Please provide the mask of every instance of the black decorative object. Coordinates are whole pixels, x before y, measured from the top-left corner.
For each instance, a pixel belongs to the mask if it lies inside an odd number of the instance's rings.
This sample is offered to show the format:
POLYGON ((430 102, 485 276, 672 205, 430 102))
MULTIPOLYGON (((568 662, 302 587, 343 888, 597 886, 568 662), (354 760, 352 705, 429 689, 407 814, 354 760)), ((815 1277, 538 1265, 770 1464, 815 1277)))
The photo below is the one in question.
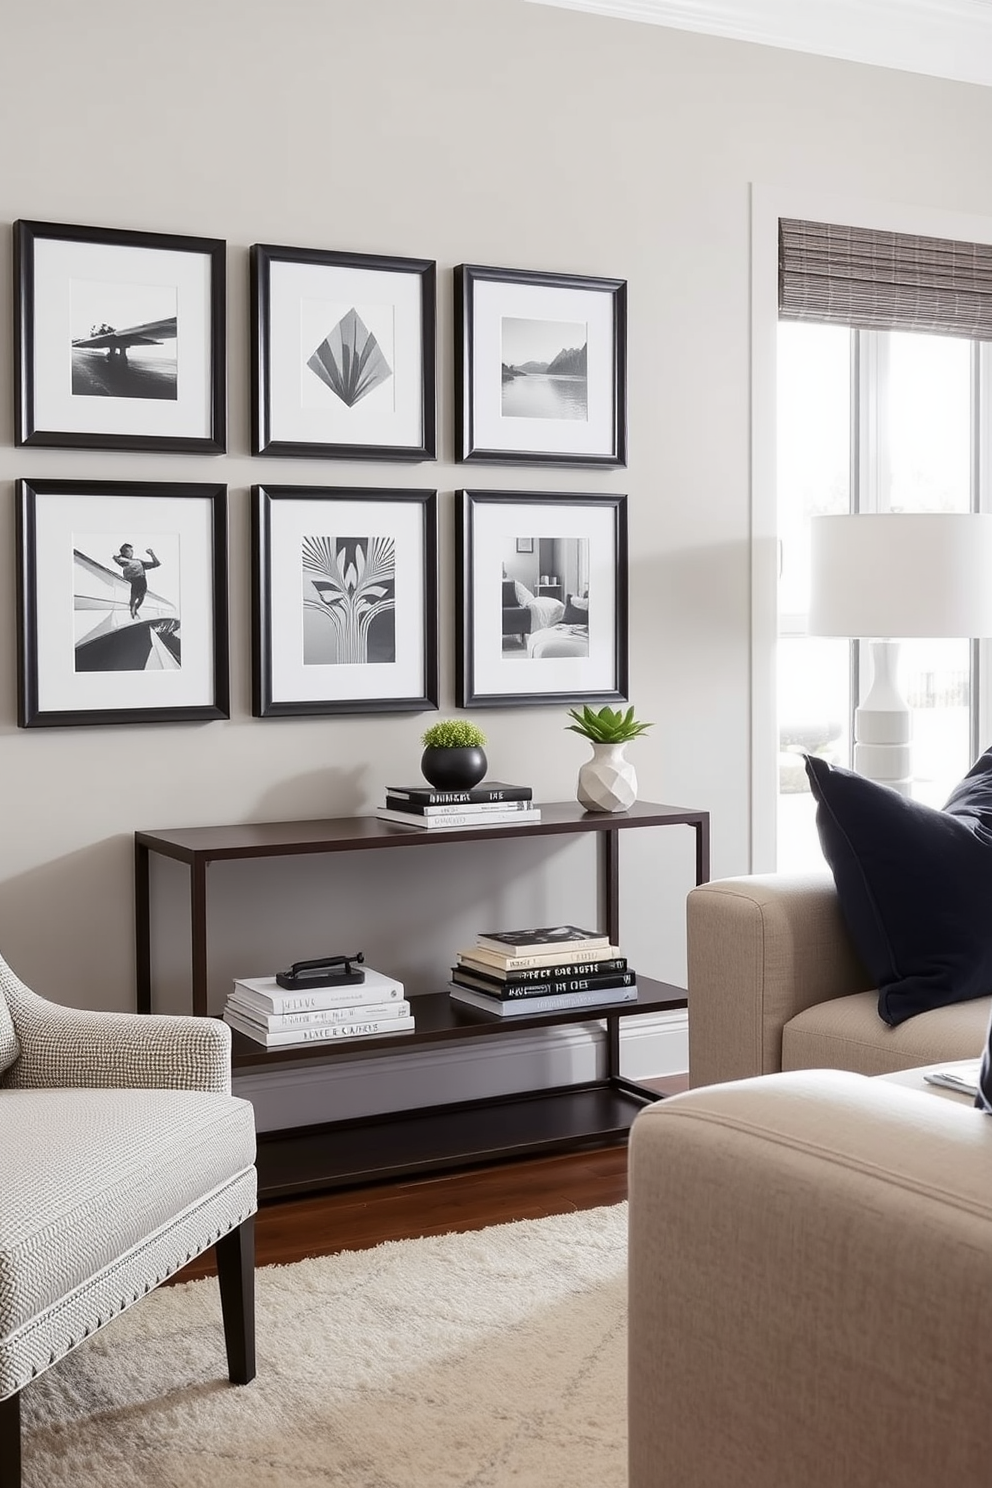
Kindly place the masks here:
POLYGON ((457 791, 470 789, 484 779, 488 766, 487 756, 482 748, 477 746, 447 747, 429 746, 424 749, 421 761, 421 769, 424 776, 436 789, 457 791))
POLYGON ((331 987, 364 984, 365 972, 359 967, 364 961, 364 952, 354 954, 323 957, 294 963, 287 972, 276 973, 276 982, 283 989, 294 991, 306 991, 331 987))

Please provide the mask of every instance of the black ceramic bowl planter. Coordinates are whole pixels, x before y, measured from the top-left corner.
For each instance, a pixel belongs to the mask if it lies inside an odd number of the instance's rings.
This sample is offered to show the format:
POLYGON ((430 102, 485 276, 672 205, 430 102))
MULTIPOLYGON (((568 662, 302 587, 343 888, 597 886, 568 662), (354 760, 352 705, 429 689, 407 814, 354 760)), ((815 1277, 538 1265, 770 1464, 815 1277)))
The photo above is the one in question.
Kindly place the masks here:
POLYGON ((420 740, 425 746, 421 761, 422 774, 438 790, 455 791, 469 790, 483 779, 489 766, 485 752, 486 737, 478 726, 464 719, 439 720, 427 729, 420 740))
POLYGON ((421 770, 428 782, 438 790, 467 790, 478 784, 485 776, 488 764, 485 752, 480 746, 443 747, 429 746, 424 749, 421 761, 421 770))

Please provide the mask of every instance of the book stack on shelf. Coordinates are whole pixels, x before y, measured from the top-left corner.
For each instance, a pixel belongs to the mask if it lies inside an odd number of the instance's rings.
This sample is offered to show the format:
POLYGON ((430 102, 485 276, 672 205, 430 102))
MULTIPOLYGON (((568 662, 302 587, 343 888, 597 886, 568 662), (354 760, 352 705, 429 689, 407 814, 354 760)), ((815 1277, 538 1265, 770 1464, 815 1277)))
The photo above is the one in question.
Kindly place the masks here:
POLYGON ((415 1021, 401 982, 364 965, 364 978, 359 984, 289 991, 280 986, 275 977, 237 979, 223 1011, 223 1019, 235 1029, 269 1048, 378 1037, 413 1030, 415 1021))
POLYGON ((440 830, 470 827, 494 827, 540 822, 541 808, 534 806, 532 788, 495 781, 488 781, 466 790, 441 790, 431 787, 401 787, 387 786, 385 804, 376 809, 376 816, 381 820, 418 830, 440 830))
POLYGON ((610 944, 608 937, 572 925, 480 934, 474 946, 458 952, 449 988, 452 999, 505 1018, 586 1006, 592 1008, 637 1000, 636 977, 619 947, 610 944))

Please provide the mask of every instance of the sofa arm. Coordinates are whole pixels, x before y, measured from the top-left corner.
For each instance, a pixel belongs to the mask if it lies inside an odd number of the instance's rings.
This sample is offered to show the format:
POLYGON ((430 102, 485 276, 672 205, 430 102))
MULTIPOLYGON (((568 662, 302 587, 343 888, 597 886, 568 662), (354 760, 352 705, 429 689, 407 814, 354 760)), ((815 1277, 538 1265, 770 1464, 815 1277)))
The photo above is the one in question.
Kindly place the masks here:
POLYGON ((88 1011, 64 1007, 41 998, 19 983, 16 993, 9 1001, 21 1053, 3 1079, 4 1085, 20 1087, 71 1087, 164 1088, 231 1093, 231 1036, 229 1026, 213 1018, 88 1011))
POLYGON ((629 1276, 629 1382, 630 1488, 692 1483, 693 1488, 788 1488, 877 1488, 881 1484, 988 1483, 992 1458, 992 1419, 984 1386, 992 1361, 992 1190, 992 1120, 971 1107, 848 1072, 806 1070, 688 1092, 644 1109, 634 1121, 630 1143, 629 1276))
POLYGON ((690 890, 687 901, 688 999, 690 1085, 694 1087, 781 1070, 782 1028, 795 1014, 814 1004, 870 989, 872 981, 858 959, 842 919, 832 877, 828 873, 759 875, 718 880, 690 890))

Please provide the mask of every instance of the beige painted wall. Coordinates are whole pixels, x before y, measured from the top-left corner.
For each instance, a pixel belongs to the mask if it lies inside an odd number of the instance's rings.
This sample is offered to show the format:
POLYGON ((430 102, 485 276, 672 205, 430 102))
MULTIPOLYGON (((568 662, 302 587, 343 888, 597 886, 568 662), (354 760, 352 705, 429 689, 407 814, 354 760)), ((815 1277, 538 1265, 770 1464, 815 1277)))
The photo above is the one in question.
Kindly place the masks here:
MULTIPOLYGON (((630 493, 631 698, 657 728, 634 747, 642 797, 710 808, 716 875, 747 870, 749 835, 749 182, 800 182, 813 189, 992 213, 986 142, 992 133, 992 91, 504 0, 93 0, 1 0, 0 222, 24 218, 221 236, 229 242, 229 452, 225 458, 13 449, 9 300, 0 305, 0 537, 6 573, 0 641, 0 948, 23 976, 52 997, 90 1007, 132 1005, 131 835, 134 829, 362 812, 375 805, 385 780, 416 775, 421 715, 261 721, 250 718, 247 489, 253 480, 436 486, 440 494, 442 712, 453 710, 453 492, 462 485, 505 490, 621 490, 630 493), (15 723, 14 478, 69 474, 82 478, 223 480, 230 486, 232 719, 206 725, 18 730, 15 723), (440 460, 418 467, 252 459, 247 452, 247 247, 255 241, 435 257, 439 266, 440 460), (451 268, 461 261, 626 277, 629 282, 629 469, 611 473, 460 467, 453 462, 451 268)), ((341 933, 410 960, 426 979, 452 950, 452 930, 428 956, 417 933, 441 907, 466 928, 539 905, 557 918, 583 907, 588 865, 573 852, 504 845, 499 858, 440 853, 415 888, 388 869, 354 889, 342 922, 338 887, 303 865, 218 887, 223 972, 341 947, 341 933), (328 912, 320 927, 282 916, 289 901, 328 912), (392 896, 402 899, 401 934, 391 945, 392 896), (251 926, 251 966, 237 960, 251 926)), ((630 855, 634 910, 624 925, 632 955, 648 972, 679 976, 686 851, 658 836, 630 855)), ((570 798, 585 745, 564 730, 561 708, 486 712, 494 774, 531 780, 543 799, 570 798)), ((10 233, 0 233, 0 282, 10 282, 10 233)))

